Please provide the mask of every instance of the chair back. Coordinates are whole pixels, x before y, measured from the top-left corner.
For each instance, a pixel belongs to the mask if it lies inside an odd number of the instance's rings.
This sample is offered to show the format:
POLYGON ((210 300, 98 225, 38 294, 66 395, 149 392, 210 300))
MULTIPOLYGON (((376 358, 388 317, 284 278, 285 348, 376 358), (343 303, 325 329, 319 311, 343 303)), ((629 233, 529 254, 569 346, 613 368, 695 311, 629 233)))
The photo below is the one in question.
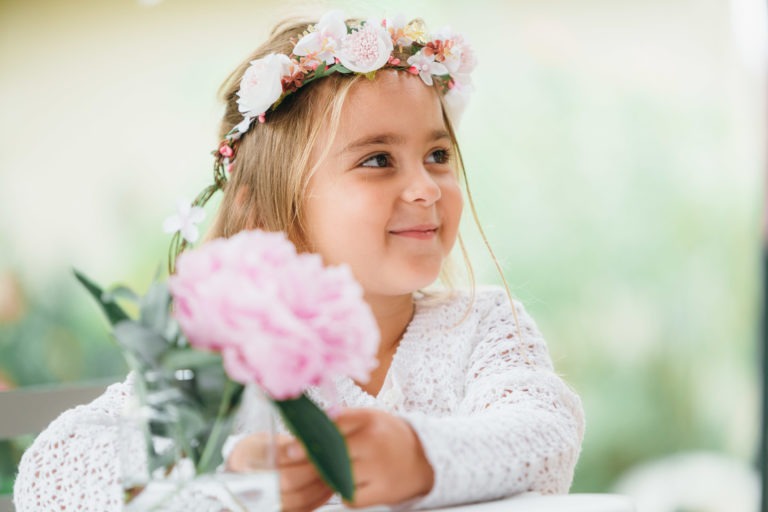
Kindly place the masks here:
MULTIPOLYGON (((48 424, 66 410, 81 404, 88 403, 103 393, 108 385, 115 381, 100 381, 61 385, 27 387, 0 392, 0 439, 9 439, 28 434, 36 434, 45 429, 48 424)), ((0 495, 0 512, 13 512, 12 495, 0 495)))

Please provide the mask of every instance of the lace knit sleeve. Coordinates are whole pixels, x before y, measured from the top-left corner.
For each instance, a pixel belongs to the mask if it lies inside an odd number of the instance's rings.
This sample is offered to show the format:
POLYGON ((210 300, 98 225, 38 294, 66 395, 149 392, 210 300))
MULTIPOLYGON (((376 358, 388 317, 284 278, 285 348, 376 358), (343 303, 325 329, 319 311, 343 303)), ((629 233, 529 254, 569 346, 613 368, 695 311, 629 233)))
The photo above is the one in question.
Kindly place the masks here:
MULTIPOLYGON (((51 423, 38 437, 22 458, 14 489, 14 499, 17 512, 64 511, 91 512, 118 512, 123 510, 123 493, 120 469, 139 475, 146 462, 143 433, 121 423, 120 417, 127 399, 133 392, 133 377, 131 373, 125 382, 110 386, 105 393, 91 403, 68 410, 51 423), (121 468, 121 464, 131 465, 121 468)), ((215 486, 211 488, 190 486, 182 489, 164 502, 162 510, 169 512, 212 511, 229 510, 230 496, 221 496, 215 486)))
POLYGON ((14 501, 17 512, 54 510, 106 512, 122 510, 122 493, 119 477, 118 457, 116 451, 118 431, 118 417, 127 396, 131 393, 132 381, 130 377, 124 382, 112 385, 98 398, 92 402, 66 411, 50 424, 35 440, 22 457, 14 489, 14 501))
POLYGON ((432 491, 416 505, 421 508, 492 499, 527 491, 534 491, 546 494, 568 493, 583 436, 584 418, 580 400, 555 373, 544 341, 533 321, 519 304, 515 305, 519 324, 515 322, 506 294, 500 291, 483 297, 491 304, 479 304, 478 309, 487 308, 487 313, 478 323, 477 338, 466 368, 464 397, 450 416, 432 417, 416 412, 403 415, 414 428, 435 471, 435 482, 432 491))

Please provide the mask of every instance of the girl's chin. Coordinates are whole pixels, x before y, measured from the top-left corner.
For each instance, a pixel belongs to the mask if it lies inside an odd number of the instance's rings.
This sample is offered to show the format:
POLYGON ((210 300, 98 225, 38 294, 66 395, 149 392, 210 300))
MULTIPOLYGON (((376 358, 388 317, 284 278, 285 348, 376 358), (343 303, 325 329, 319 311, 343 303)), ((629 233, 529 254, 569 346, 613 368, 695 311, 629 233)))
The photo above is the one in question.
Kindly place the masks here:
POLYGON ((439 276, 439 268, 437 272, 431 272, 427 274, 420 273, 412 276, 405 276, 401 275, 399 279, 393 279, 383 282, 379 281, 379 286, 364 287, 366 293, 371 292, 381 295, 388 295, 393 296, 408 295, 419 290, 426 288, 436 282, 439 276))

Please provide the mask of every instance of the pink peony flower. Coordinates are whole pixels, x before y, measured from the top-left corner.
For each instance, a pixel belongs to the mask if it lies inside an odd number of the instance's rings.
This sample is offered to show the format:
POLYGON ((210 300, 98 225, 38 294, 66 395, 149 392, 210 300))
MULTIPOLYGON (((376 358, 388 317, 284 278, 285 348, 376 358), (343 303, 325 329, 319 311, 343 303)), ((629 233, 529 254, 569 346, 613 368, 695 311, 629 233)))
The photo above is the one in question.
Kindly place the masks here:
POLYGON ((177 273, 169 279, 169 287, 174 298, 174 314, 191 345, 197 348, 221 352, 225 368, 232 379, 242 383, 256 382, 274 399, 281 400, 299 396, 308 386, 326 386, 337 376, 347 376, 365 382, 375 366, 379 335, 375 319, 362 297, 363 291, 346 266, 324 268, 320 256, 313 254, 297 254, 294 247, 283 234, 258 231, 240 232, 229 239, 216 239, 181 255, 177 262, 177 273))

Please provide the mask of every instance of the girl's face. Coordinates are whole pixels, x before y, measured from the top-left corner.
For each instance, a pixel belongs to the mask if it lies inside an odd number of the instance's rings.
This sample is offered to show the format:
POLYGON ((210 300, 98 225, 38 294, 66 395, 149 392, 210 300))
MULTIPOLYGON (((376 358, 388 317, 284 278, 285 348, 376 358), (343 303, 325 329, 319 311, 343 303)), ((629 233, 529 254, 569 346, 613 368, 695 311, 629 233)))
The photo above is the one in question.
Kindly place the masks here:
POLYGON ((456 238, 463 202, 456 174, 451 141, 443 120, 440 103, 436 91, 424 84, 419 77, 396 71, 379 71, 374 81, 362 80, 353 86, 343 106, 338 130, 334 139, 327 131, 321 133, 312 155, 313 163, 328 149, 326 157, 319 163, 310 179, 305 204, 307 238, 311 248, 322 255, 327 264, 348 263, 368 295, 404 295, 431 284, 438 276, 444 259, 449 255, 456 238))

